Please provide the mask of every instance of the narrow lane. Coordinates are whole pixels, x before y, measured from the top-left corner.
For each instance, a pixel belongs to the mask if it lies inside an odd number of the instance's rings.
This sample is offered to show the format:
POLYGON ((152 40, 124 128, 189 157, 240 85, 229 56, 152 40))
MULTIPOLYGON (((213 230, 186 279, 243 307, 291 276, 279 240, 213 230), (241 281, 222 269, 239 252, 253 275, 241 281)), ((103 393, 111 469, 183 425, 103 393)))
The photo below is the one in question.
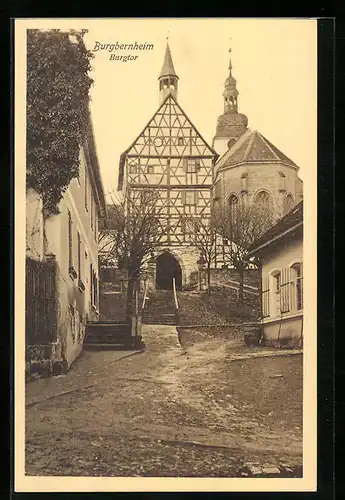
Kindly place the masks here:
MULTIPOLYGON (((99 475, 161 475, 224 476, 235 477, 248 461, 265 465, 267 470, 281 463, 287 463, 292 470, 301 464, 301 443, 299 435, 286 430, 285 437, 276 429, 267 429, 265 423, 237 405, 231 394, 220 400, 213 397, 214 388, 221 383, 218 379, 220 364, 225 355, 225 346, 221 345, 215 351, 201 351, 191 354, 186 353, 179 343, 176 328, 169 325, 144 325, 143 335, 146 346, 145 352, 111 363, 111 352, 108 356, 108 363, 92 365, 92 355, 80 360, 76 371, 78 379, 87 373, 88 386, 45 400, 27 408, 26 421, 27 443, 27 455, 26 468, 28 474, 99 475), (65 471, 64 466, 66 461, 70 464, 65 471), (170 458, 165 462, 169 450, 170 458)), ((68 377, 70 385, 73 374, 73 368, 68 377)))

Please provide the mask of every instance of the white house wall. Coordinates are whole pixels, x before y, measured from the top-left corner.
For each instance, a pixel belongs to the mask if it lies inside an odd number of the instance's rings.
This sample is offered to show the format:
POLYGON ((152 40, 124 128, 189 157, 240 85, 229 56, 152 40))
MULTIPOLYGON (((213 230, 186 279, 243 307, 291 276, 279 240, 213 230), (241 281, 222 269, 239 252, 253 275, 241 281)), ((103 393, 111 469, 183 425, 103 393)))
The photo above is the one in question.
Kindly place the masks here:
POLYGON ((269 281, 270 295, 269 299, 270 309, 270 316, 264 319, 264 332, 265 338, 267 341, 281 339, 299 339, 302 331, 303 314, 303 310, 299 311, 291 311, 282 315, 275 310, 274 303, 275 299, 274 290, 274 283, 272 275, 273 271, 278 271, 289 268, 295 263, 299 262, 303 262, 303 240, 300 238, 293 241, 288 241, 279 247, 276 251, 266 254, 262 259, 262 272, 263 284, 268 277, 269 281))

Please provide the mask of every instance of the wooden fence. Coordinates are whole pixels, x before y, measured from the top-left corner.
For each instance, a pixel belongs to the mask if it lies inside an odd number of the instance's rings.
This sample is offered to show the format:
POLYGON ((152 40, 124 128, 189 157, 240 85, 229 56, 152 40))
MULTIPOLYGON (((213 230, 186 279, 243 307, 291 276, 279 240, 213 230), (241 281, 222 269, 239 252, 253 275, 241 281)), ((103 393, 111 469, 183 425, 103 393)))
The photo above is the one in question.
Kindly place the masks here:
POLYGON ((57 300, 56 277, 56 263, 54 260, 48 261, 36 261, 26 257, 26 341, 27 345, 42 344, 56 340, 57 326, 57 300))

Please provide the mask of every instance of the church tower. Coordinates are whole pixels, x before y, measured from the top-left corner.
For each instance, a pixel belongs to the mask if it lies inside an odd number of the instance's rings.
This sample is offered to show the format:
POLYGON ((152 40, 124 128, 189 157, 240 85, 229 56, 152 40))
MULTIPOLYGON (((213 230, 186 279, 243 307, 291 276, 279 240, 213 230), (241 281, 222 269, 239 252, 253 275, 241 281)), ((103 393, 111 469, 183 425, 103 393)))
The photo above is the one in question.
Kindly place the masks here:
POLYGON ((168 42, 167 44, 166 51, 164 60, 162 68, 160 74, 158 78, 159 82, 160 103, 161 105, 170 93, 177 101, 178 80, 179 78, 176 73, 174 67, 170 50, 168 42))
MULTIPOLYGON (((248 123, 248 119, 245 115, 238 112, 238 97, 237 82, 232 73, 232 62, 230 56, 229 67, 229 75, 225 81, 225 85, 223 93, 224 107, 224 113, 218 118, 216 134, 213 140, 213 146, 219 155, 223 154, 236 142, 238 138, 246 132, 248 123)), ((229 51, 231 54, 231 49, 229 51)))

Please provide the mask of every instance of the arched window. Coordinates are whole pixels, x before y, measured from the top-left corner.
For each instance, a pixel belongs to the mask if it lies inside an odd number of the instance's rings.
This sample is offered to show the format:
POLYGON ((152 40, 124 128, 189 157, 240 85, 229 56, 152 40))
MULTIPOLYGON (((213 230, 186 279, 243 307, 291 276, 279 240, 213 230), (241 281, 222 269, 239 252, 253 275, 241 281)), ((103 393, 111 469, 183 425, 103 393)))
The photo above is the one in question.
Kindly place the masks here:
POLYGON ((290 212, 292 209, 294 205, 294 201, 292 196, 291 194, 287 194, 284 199, 284 215, 290 212))
POLYGON ((261 191, 256 195, 255 200, 255 204, 256 204, 267 210, 270 208, 270 194, 265 191, 261 191))
POLYGON ((228 201, 229 205, 230 213, 233 214, 234 214, 238 206, 238 198, 235 194, 231 194, 228 201))
POLYGON ((291 277, 290 284, 291 282, 291 288, 292 306, 293 310, 298 311, 303 310, 303 264, 300 262, 293 264, 290 269, 291 277))

